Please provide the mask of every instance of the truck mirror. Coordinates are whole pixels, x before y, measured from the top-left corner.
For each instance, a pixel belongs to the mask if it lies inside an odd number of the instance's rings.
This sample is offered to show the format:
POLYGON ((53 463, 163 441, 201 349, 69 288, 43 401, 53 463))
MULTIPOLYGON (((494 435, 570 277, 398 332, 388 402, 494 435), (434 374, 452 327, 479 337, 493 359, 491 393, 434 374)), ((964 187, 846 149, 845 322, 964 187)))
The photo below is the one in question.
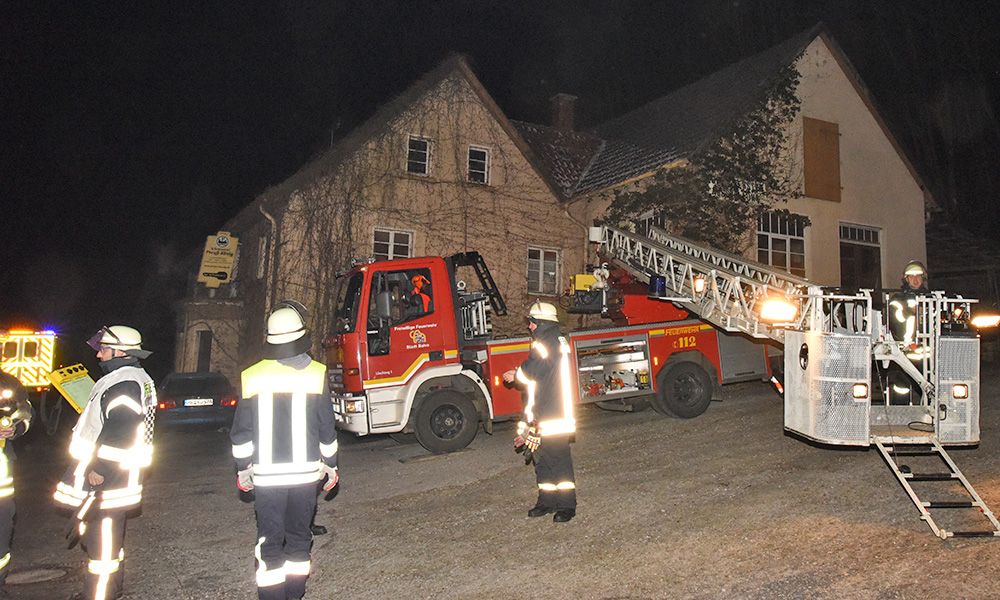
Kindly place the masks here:
POLYGON ((391 292, 387 291, 377 293, 375 303, 376 313, 379 318, 388 320, 391 316, 392 308, 392 299, 391 292))

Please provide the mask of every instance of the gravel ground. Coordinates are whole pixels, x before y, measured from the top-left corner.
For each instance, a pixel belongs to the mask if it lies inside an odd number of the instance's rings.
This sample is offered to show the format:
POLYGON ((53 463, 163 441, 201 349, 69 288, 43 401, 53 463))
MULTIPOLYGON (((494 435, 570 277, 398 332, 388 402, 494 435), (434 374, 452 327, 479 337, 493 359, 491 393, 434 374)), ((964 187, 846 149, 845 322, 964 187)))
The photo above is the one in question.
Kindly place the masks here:
MULTIPOLYGON (((588 406, 579 409, 581 425, 573 450, 578 482, 579 516, 567 525, 525 517, 535 498, 533 473, 511 449, 512 424, 498 424, 492 437, 481 433, 467 450, 447 456, 430 456, 416 444, 399 444, 385 437, 358 439, 341 434, 341 482, 332 501, 320 503, 317 520, 331 532, 316 538, 308 598, 685 599, 997 599, 1000 539, 942 540, 934 536, 876 451, 818 446, 783 434, 781 400, 763 383, 747 383, 726 387, 704 416, 691 420, 666 419, 652 412, 615 413, 588 406)), ((230 599, 254 597, 252 552, 255 536, 252 506, 239 498, 229 460, 227 433, 204 430, 159 431, 156 462, 147 484, 142 517, 128 522, 126 599, 230 599)), ((14 598, 62 599, 80 584, 85 557, 79 549, 66 550, 62 537, 68 522, 46 500, 63 467, 65 426, 55 437, 35 432, 19 452, 19 515, 14 543, 14 577, 50 567, 67 573, 55 581, 7 586, 14 598)), ((951 454, 989 506, 1000 507, 998 417, 1000 412, 999 367, 983 364, 982 441, 978 448, 954 450, 951 454)))

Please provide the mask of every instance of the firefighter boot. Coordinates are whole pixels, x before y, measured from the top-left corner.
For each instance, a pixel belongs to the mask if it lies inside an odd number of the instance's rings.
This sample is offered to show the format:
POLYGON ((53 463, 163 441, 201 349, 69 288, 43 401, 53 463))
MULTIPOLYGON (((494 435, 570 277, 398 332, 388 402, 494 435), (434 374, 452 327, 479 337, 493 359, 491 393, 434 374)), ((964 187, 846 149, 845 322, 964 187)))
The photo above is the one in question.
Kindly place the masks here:
POLYGON ((555 512, 553 519, 554 522, 560 523, 569 522, 576 514, 576 510, 571 508, 566 509, 560 509, 555 512))
POLYGON ((556 509, 538 504, 536 506, 529 510, 527 514, 529 518, 534 518, 539 517, 556 512, 556 509))

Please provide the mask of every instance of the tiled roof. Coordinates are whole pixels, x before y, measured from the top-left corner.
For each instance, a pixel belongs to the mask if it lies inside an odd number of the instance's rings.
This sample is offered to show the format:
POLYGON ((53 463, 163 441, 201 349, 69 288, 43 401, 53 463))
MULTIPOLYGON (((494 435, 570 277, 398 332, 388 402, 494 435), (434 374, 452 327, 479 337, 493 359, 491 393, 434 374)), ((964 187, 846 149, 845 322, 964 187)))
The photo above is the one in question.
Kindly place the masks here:
POLYGON ((511 120, 511 123, 541 162, 541 166, 566 198, 572 196, 574 186, 586 171, 594 157, 601 149, 603 142, 591 133, 566 131, 553 127, 511 120))
MULTIPOLYGON (((560 165, 549 165, 550 170, 559 174, 559 186, 568 197, 604 189, 652 171, 669 163, 692 156, 719 135, 722 128, 733 122, 771 82, 780 69, 794 62, 822 30, 822 25, 801 33, 772 48, 743 60, 593 129, 590 134, 602 144, 575 181, 571 180, 581 161, 575 161, 573 169, 565 169, 560 165)), ((562 153, 574 154, 573 149, 557 147, 560 139, 547 137, 540 133, 536 136, 525 135, 525 140, 547 164, 550 156, 562 153)), ((543 132, 546 127, 521 123, 518 127, 519 131, 543 132)), ((566 133, 562 139, 577 139, 566 133)))

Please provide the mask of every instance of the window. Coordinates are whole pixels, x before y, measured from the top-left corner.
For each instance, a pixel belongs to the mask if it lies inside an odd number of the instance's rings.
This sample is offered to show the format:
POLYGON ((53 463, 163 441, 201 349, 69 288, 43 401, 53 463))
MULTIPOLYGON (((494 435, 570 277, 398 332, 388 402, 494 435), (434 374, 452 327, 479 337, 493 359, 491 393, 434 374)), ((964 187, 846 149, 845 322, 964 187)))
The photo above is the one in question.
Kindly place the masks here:
MULTIPOLYGON (((389 354, 390 349, 392 327, 424 317, 434 312, 433 291, 430 268, 416 268, 403 271, 378 272, 373 274, 369 295, 369 303, 367 323, 368 354, 374 356, 389 354)), ((423 344, 427 340, 419 340, 420 336, 426 335, 415 329, 416 333, 410 337, 413 344, 423 344)))
POLYGON ((528 276, 527 291, 532 294, 551 295, 557 295, 557 290, 559 259, 559 251, 553 250, 529 247, 527 264, 528 268, 528 276))
POLYGON ((841 287, 849 290, 862 289, 870 289, 877 290, 881 288, 881 263, 880 232, 878 228, 852 224, 840 223, 840 253, 841 287))
POLYGON ((488 148, 474 146, 470 146, 468 152, 468 181, 480 184, 489 185, 490 181, 489 175, 490 165, 490 152, 488 148))
POLYGON ((799 216, 773 213, 766 213, 758 219, 757 246, 757 258, 758 262, 780 268, 796 276, 805 277, 805 252, 803 219, 799 216))
POLYGON ((431 140, 417 136, 410 135, 408 139, 408 146, 406 172, 412 174, 427 176, 430 172, 430 162, 431 140))
POLYGON ((373 252, 375 260, 391 260, 411 257, 412 243, 412 234, 408 232, 393 230, 376 228, 374 232, 374 247, 373 252))
POLYGON ((841 198, 839 146, 839 129, 837 124, 820 120, 803 117, 803 130, 804 194, 809 197, 839 202, 841 198))

